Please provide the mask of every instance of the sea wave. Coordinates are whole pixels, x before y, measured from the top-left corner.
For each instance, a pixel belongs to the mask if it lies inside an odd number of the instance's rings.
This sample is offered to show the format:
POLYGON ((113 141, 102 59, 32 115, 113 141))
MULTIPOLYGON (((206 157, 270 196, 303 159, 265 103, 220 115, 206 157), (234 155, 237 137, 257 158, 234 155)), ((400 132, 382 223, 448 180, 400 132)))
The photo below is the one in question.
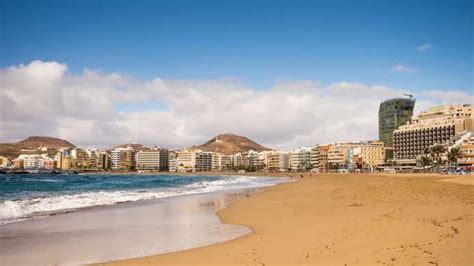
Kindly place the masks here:
POLYGON ((145 188, 132 190, 104 191, 84 192, 75 194, 63 195, 55 195, 38 198, 15 200, 6 200, 0 203, 0 224, 5 224, 34 217, 76 210, 84 208, 97 206, 112 205, 120 203, 154 199, 176 196, 211 192, 234 189, 260 187, 273 185, 285 181, 281 179, 247 176, 228 176, 221 179, 212 181, 201 181, 192 183, 187 185, 163 189, 147 189, 145 188))

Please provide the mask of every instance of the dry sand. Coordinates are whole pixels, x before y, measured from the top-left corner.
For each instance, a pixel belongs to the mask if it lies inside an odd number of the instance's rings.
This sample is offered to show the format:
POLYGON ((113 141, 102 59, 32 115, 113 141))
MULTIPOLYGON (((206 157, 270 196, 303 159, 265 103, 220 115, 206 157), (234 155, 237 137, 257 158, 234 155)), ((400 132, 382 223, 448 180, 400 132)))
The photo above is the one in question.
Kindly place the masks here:
POLYGON ((264 193, 256 194, 245 200, 233 202, 229 207, 218 213, 224 223, 245 225, 253 229, 253 233, 231 241, 191 250, 111 263, 115 265, 185 265, 210 264, 219 265, 242 264, 248 265, 305 264, 334 265, 474 265, 474 186, 449 182, 438 182, 446 178, 438 175, 362 174, 313 174, 302 179, 298 178, 298 182, 288 183, 267 189, 264 193))

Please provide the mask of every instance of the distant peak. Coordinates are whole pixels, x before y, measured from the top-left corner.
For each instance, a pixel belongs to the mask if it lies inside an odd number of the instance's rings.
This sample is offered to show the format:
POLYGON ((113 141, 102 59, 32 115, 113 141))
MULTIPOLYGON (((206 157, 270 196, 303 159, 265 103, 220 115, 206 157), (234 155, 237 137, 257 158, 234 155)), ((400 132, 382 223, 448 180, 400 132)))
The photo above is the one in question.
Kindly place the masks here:
POLYGON ((269 149, 251 140, 244 136, 240 136, 235 134, 229 133, 224 133, 215 136, 211 139, 203 144, 198 146, 193 146, 193 147, 204 151, 217 152, 225 154, 233 154, 241 152, 245 152, 249 150, 262 151, 269 150, 269 149))

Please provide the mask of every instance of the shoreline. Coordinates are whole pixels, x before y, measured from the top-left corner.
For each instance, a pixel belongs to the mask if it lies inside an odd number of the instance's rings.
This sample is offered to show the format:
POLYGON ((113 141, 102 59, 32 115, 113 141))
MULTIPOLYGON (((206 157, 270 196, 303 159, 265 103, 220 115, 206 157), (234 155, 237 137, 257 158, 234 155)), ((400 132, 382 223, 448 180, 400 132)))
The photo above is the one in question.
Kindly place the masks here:
POLYGON ((252 194, 261 192, 262 187, 244 189, 234 189, 150 200, 124 203, 119 205, 101 206, 44 218, 28 220, 10 224, 0 227, 0 249, 5 252, 0 256, 4 265, 55 265, 59 264, 74 265, 96 263, 121 259, 134 258, 195 248, 234 239, 245 234, 251 233, 251 229, 240 225, 223 224, 216 213, 230 202, 244 198, 252 194))
MULTIPOLYGON (((474 211, 474 188, 471 184, 471 176, 456 178, 430 174, 314 174, 310 178, 308 173, 297 182, 289 182, 265 188, 263 193, 254 194, 243 200, 234 201, 216 213, 223 224, 243 225, 252 229, 252 233, 232 240, 187 250, 164 254, 107 263, 100 265, 131 265, 210 264, 218 265, 235 264, 271 265, 276 264, 403 264, 451 264, 466 265, 474 260, 474 255, 470 254, 474 247, 473 231, 474 211)), ((276 175, 267 172, 268 177, 276 175)))
MULTIPOLYGON (((115 179, 114 176, 108 175, 103 180, 100 174, 96 175, 98 180, 98 188, 87 190, 70 191, 65 193, 42 195, 31 195, 28 197, 16 199, 5 196, 0 203, 0 225, 4 225, 37 218, 46 218, 50 216, 104 206, 109 206, 132 202, 187 195, 200 194, 208 192, 270 186, 280 182, 286 182, 282 179, 264 178, 257 175, 230 175, 214 173, 210 173, 206 175, 195 174, 189 175, 176 175, 172 174, 164 175, 153 174, 141 177, 137 175, 128 177, 123 181, 120 179, 115 179), (103 188, 101 182, 133 182, 143 185, 135 187, 122 187, 118 186, 113 189, 109 189, 103 188), (153 184, 153 182, 161 182, 162 179, 173 184, 169 186, 162 186, 153 184), (186 180, 182 182, 178 180, 186 180)), ((62 189, 61 184, 62 176, 41 176, 39 180, 47 180, 43 183, 37 182, 38 185, 49 184, 48 181, 58 185, 58 189, 62 189)), ((69 176, 67 180, 73 180, 69 176)))

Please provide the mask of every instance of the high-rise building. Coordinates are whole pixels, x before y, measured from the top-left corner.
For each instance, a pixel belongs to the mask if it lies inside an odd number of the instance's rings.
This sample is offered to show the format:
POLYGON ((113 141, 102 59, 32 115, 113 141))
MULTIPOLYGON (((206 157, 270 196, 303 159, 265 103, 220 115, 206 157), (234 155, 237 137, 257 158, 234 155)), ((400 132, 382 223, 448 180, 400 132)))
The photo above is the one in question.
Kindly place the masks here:
POLYGON ((409 121, 413 114, 415 103, 415 99, 411 98, 396 98, 384 101, 380 104, 378 116, 379 120, 379 139, 383 142, 386 147, 393 147, 393 133, 399 126, 404 125, 409 121))
POLYGON ((474 121, 473 108, 469 103, 462 105, 447 105, 435 107, 421 113, 413 117, 409 123, 398 128, 394 133, 394 151, 395 159, 398 163, 405 164, 415 164, 418 156, 422 155, 427 149, 434 145, 439 144, 448 146, 454 140, 455 136, 474 130, 474 121))

